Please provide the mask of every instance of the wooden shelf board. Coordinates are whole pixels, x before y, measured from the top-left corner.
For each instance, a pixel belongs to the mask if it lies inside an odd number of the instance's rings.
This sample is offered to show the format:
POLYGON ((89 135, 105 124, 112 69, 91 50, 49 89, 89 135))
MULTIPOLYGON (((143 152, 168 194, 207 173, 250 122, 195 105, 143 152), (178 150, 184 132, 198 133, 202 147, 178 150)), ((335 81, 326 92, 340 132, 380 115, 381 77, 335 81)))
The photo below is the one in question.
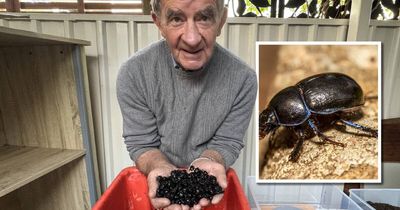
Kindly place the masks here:
POLYGON ((46 34, 42 34, 29 31, 14 29, 0 26, 0 46, 19 46, 42 45, 52 45, 69 44, 90 45, 90 42, 88 41, 76 39, 60 37, 46 34))
POLYGON ((63 166, 68 163, 81 157, 85 154, 85 150, 73 150, 32 147, 10 146, 0 146, 0 197, 1 197, 33 181, 63 166))

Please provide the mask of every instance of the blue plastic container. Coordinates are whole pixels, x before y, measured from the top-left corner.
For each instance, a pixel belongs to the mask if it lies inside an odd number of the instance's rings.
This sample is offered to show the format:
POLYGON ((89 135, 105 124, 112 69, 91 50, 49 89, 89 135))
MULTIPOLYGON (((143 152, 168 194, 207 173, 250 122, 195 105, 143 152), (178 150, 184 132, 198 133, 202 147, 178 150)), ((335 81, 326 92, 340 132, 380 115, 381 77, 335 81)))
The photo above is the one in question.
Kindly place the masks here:
POLYGON ((350 192, 350 198, 359 205, 362 209, 367 210, 373 210, 376 208, 374 208, 366 202, 369 201, 376 203, 379 203, 388 204, 393 206, 400 207, 400 189, 351 189, 350 192))
POLYGON ((247 193, 250 206, 252 210, 279 210, 283 209, 288 210, 306 209, 321 210, 331 210, 335 209, 344 210, 363 210, 337 187, 332 184, 257 184, 255 181, 255 177, 247 177, 247 193))

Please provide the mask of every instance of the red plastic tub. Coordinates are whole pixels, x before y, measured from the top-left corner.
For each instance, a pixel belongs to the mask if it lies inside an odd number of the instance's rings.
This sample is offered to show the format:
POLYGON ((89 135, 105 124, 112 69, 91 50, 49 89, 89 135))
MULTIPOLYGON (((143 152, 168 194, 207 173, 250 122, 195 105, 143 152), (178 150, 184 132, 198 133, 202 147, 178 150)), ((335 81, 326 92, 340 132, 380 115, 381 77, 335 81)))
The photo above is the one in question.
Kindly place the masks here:
MULTIPOLYGON (((115 178, 109 187, 93 207, 93 210, 154 210, 148 197, 148 190, 146 177, 135 167, 128 167, 121 171, 119 175, 115 178)), ((243 191, 237 176, 233 169, 229 169, 227 173, 228 186, 225 190, 223 199, 217 204, 206 207, 205 210, 250 210, 249 204, 243 191)))

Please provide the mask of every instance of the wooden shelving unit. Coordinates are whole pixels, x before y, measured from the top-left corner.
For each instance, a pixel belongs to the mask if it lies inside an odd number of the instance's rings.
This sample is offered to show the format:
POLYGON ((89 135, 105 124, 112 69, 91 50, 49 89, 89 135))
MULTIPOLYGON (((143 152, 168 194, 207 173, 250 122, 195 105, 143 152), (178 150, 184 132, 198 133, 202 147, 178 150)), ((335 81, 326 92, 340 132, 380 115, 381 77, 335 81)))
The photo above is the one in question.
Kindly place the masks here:
POLYGON ((91 146, 93 135, 88 87, 84 46, 90 44, 86 41, 63 38, 7 28, 0 26, 0 209, 4 210, 9 209, 15 210, 30 209, 36 210, 59 209, 90 209, 96 195, 93 167, 94 160, 91 155, 91 146))
POLYGON ((84 150, 70 150, 56 149, 33 147, 3 146, 0 149, 0 171, 6 175, 0 176, 0 197, 5 195, 35 180, 40 177, 57 169, 72 161, 81 157, 85 154, 84 150), (34 161, 26 161, 28 160, 36 160, 34 161))

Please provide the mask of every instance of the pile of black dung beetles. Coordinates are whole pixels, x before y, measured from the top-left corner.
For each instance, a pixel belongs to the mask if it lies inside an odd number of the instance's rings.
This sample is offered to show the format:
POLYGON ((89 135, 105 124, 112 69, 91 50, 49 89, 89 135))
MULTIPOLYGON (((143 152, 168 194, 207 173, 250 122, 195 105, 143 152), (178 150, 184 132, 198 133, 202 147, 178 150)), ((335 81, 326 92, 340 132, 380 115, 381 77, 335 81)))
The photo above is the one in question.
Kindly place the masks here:
POLYGON ((223 189, 218 184, 215 176, 209 175, 206 171, 190 166, 189 173, 184 170, 175 170, 171 172, 171 176, 167 177, 160 176, 156 177, 159 184, 156 194, 156 197, 164 197, 169 199, 172 204, 178 204, 187 205, 192 207, 200 201, 200 199, 205 198, 209 199, 211 201, 214 195, 218 194, 223 193, 223 189))
POLYGON ((400 210, 400 207, 389 205, 391 204, 381 203, 376 203, 369 201, 367 201, 367 203, 377 210, 400 210))

